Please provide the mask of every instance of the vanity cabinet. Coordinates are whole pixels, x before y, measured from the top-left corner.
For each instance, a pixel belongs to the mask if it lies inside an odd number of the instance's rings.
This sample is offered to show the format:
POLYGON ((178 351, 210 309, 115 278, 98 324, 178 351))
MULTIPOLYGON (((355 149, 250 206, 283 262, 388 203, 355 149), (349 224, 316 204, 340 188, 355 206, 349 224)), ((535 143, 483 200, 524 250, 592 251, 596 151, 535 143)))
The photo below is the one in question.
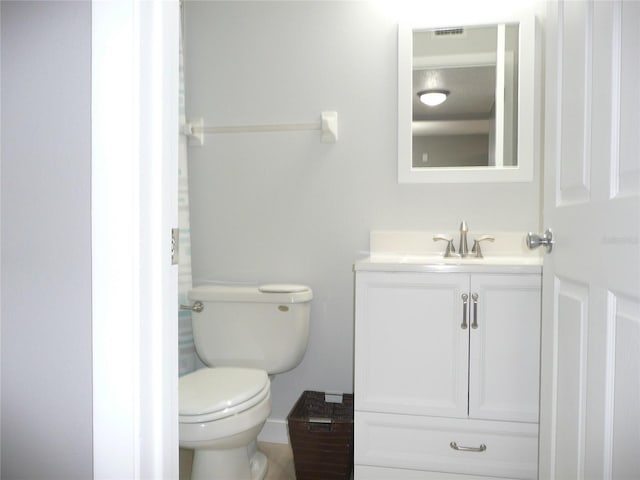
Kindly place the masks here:
POLYGON ((466 272, 381 272, 356 270, 355 359, 355 480, 367 478, 455 478, 459 475, 472 475, 476 478, 537 478, 538 405, 541 277, 539 268, 531 273, 511 273, 505 268, 500 273, 466 272))

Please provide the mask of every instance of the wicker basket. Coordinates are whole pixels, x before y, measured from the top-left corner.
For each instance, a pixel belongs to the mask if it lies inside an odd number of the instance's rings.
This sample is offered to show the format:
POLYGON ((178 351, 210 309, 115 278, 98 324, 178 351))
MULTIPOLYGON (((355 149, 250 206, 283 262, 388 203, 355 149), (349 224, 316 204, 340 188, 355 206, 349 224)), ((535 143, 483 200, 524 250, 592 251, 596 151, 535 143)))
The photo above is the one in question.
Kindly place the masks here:
POLYGON ((288 427, 294 458, 296 480, 350 480, 353 465, 353 394, 344 394, 341 403, 327 402, 324 392, 304 391, 288 416, 288 427))

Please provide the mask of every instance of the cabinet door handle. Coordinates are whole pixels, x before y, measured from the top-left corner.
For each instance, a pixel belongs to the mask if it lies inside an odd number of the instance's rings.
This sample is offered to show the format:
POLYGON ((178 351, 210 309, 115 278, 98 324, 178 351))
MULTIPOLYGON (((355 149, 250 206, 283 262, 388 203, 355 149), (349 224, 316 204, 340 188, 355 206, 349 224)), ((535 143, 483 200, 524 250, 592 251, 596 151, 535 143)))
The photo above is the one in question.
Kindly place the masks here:
POLYGON ((450 447, 455 450, 461 451, 476 452, 482 452, 486 451, 487 448, 485 444, 480 444, 480 446, 478 447, 472 447, 460 446, 454 441, 450 442, 450 447))
POLYGON ((478 296, 477 292, 472 294, 473 306, 473 322, 471 326, 471 328, 476 329, 478 328, 477 317, 477 306, 478 296))
POLYGON ((468 294, 464 293, 461 295, 463 302, 463 318, 461 326, 462 329, 467 329, 468 327, 467 319, 468 301, 468 294))

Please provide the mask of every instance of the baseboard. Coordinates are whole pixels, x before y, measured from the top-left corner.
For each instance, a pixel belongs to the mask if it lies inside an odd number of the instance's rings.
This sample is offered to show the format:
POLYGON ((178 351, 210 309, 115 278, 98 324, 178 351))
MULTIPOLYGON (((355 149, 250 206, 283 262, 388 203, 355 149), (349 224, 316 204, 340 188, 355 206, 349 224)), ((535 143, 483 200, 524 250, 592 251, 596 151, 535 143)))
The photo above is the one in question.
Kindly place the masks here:
POLYGON ((285 444, 289 444, 289 441, 287 425, 287 421, 280 419, 267 419, 267 420, 262 430, 258 436, 258 441, 263 442, 285 444))

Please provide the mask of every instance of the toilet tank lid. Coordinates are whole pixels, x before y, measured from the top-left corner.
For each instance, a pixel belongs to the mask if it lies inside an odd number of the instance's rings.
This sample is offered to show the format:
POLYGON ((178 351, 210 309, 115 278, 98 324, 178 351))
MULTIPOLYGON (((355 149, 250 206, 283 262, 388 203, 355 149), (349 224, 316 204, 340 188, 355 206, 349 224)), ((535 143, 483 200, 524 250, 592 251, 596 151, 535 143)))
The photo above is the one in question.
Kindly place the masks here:
POLYGON ((194 301, 229 302, 286 303, 298 303, 311 302, 313 295, 311 288, 303 285, 289 284, 267 284, 260 286, 248 286, 213 284, 207 284, 195 287, 189 292, 190 299, 194 301))

